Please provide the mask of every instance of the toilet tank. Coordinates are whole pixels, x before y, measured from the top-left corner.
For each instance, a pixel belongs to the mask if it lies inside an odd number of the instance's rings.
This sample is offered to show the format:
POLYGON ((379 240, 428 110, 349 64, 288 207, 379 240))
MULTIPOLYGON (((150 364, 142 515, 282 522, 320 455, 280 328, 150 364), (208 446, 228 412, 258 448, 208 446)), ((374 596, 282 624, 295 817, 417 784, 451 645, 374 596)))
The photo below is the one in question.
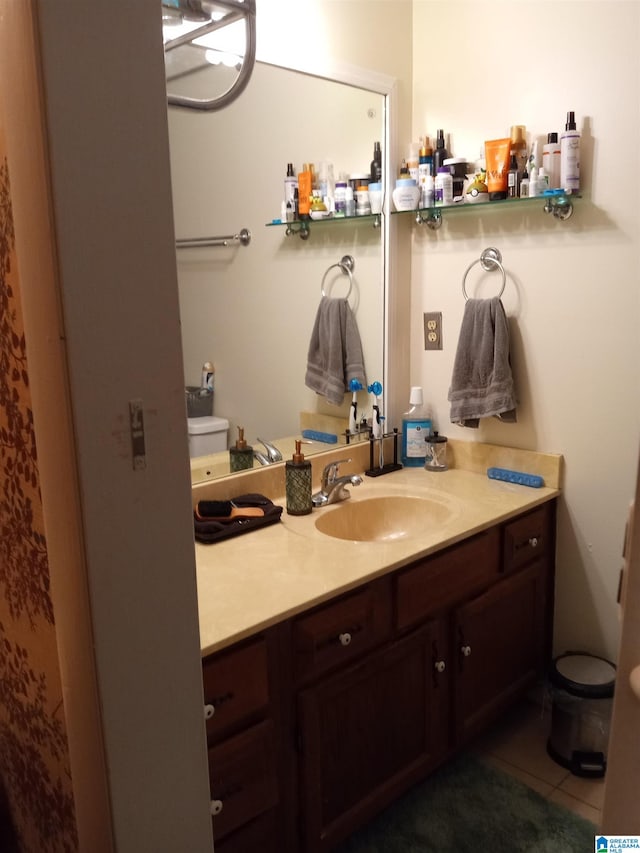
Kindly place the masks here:
POLYGON ((229 423, 226 419, 214 416, 203 416, 205 417, 188 418, 189 454, 192 458, 227 450, 228 444, 228 435, 229 423))

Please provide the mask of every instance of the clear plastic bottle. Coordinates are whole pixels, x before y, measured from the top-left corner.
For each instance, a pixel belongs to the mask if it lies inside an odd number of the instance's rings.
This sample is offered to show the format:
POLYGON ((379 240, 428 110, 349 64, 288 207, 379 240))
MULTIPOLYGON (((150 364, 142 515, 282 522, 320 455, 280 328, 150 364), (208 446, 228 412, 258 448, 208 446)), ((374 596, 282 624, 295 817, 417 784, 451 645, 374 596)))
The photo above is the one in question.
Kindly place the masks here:
POLYGON ((423 401, 423 389, 419 386, 413 386, 410 393, 409 410, 402 415, 402 441, 401 456, 403 465, 410 467, 424 467, 426 458, 426 440, 431 433, 432 423, 431 416, 423 401))

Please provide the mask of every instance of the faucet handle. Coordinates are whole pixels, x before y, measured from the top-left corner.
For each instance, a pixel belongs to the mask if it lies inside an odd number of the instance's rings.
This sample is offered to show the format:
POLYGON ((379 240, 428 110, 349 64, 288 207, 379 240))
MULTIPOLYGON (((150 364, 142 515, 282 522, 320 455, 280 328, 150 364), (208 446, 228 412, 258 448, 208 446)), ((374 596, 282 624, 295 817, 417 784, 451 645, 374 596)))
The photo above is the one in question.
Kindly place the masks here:
POLYGON ((257 436, 257 441, 264 445, 269 463, 273 463, 281 461, 283 459, 281 451, 271 442, 265 440, 257 436))
POLYGON ((331 485, 331 484, 336 478, 338 473, 339 467, 342 462, 352 462, 351 458, 343 460, 339 460, 329 463, 323 468, 322 481, 325 486, 331 485))

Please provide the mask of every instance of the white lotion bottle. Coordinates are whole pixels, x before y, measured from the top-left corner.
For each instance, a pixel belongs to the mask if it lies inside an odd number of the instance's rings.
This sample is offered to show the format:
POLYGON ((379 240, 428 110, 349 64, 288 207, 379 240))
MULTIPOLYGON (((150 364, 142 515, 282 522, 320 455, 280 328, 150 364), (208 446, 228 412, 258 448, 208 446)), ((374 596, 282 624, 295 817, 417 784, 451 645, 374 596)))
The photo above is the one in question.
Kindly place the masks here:
POLYGON ((578 193, 580 189, 580 132, 576 130, 575 115, 571 110, 567 115, 567 121, 565 127, 565 131, 561 133, 560 143, 561 157, 561 187, 567 194, 578 193))
POLYGON ((555 131, 547 134, 547 143, 543 147, 543 152, 542 163, 547 175, 549 176, 549 189, 555 189, 561 188, 561 157, 560 144, 558 140, 558 135, 555 131))

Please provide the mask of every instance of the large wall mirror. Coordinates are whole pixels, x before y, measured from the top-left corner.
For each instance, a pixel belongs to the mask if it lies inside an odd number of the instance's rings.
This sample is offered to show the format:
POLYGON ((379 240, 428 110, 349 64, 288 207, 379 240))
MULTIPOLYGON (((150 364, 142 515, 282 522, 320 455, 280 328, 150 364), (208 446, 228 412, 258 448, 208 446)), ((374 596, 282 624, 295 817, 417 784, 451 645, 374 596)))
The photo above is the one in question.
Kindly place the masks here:
MULTIPOLYGON (((280 218, 287 164, 292 162, 297 172, 306 163, 331 162, 336 180, 339 174, 368 173, 376 140, 386 147, 386 95, 363 86, 259 62, 242 96, 222 111, 204 113, 169 106, 169 124, 175 227, 177 240, 251 232, 249 246, 231 240, 227 246, 177 249, 185 386, 199 385, 203 362, 211 361, 215 368, 213 415, 229 420, 228 443, 233 444, 241 427, 249 444, 263 451, 257 437, 270 441, 288 458, 293 441, 304 427, 327 431, 337 422, 336 435, 347 421, 351 395, 346 393, 342 406, 331 405, 305 386, 306 358, 323 282, 328 296, 347 296, 348 279, 336 265, 345 254, 354 257, 353 287, 349 299, 362 341, 367 381, 385 383, 385 224, 375 228, 373 220, 311 222, 309 239, 285 235, 285 225, 270 224, 280 218)), ((228 452, 192 462, 192 481, 229 474, 228 452)), ((189 91, 206 90, 206 70, 188 77, 189 91)), ((373 398, 365 390, 358 395, 359 413, 370 415, 373 398)), ((334 445, 314 441, 304 447, 305 454, 325 451, 334 445)))

